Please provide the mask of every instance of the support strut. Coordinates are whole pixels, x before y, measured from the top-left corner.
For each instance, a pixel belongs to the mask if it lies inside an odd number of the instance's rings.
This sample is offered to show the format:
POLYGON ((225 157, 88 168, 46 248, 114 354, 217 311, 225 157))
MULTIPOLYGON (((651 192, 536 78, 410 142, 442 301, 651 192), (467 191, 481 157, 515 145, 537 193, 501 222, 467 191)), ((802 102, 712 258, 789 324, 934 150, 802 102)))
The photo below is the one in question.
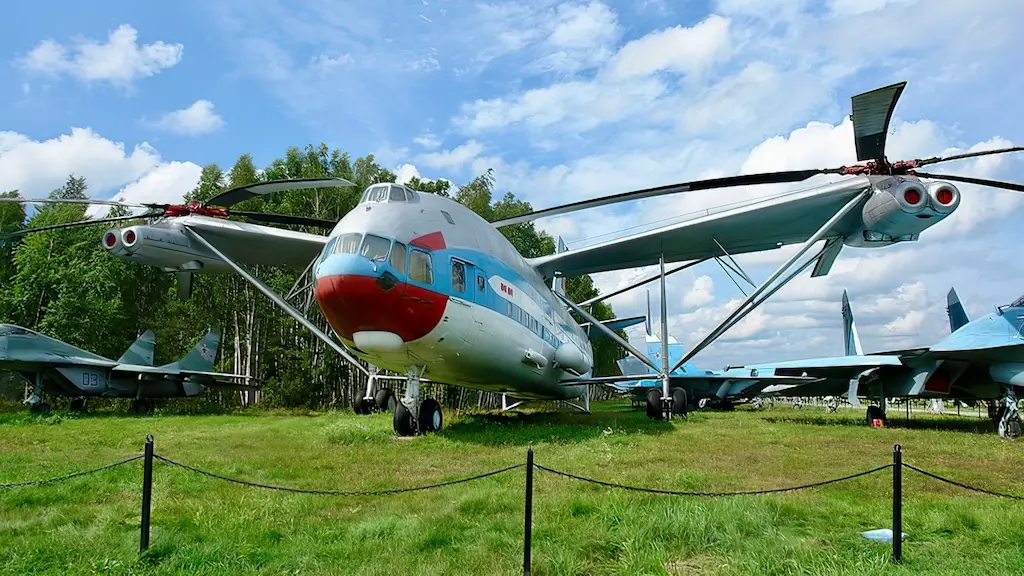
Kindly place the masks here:
POLYGON ((799 251, 782 264, 717 327, 697 345, 687 352, 681 360, 673 367, 673 371, 691 359, 744 317, 772 294, 791 280, 812 263, 813 259, 804 264, 797 272, 788 276, 775 288, 769 294, 752 305, 754 301, 794 265, 813 245, 826 236, 837 223, 863 201, 868 195, 868 191, 863 191, 855 196, 818 229, 802 246, 799 251))
POLYGON ((182 228, 194 239, 231 267, 236 272, 266 296, 274 303, 342 356, 366 376, 370 376, 369 371, 363 366, 341 346, 318 328, 303 315, 258 279, 225 255, 197 232, 186 225, 182 228))

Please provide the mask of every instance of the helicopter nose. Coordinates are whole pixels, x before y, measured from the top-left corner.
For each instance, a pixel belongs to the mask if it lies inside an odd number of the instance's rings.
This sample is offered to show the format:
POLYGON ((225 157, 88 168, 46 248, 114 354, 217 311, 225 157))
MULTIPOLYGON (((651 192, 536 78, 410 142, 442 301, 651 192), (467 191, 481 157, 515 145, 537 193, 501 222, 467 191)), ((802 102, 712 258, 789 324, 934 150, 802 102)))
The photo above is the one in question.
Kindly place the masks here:
POLYGON ((396 351, 404 344, 423 337, 436 327, 442 318, 447 301, 447 296, 407 283, 404 277, 383 261, 374 261, 352 254, 333 254, 322 263, 317 273, 315 296, 329 323, 345 339, 355 342, 357 347, 366 351, 396 351))

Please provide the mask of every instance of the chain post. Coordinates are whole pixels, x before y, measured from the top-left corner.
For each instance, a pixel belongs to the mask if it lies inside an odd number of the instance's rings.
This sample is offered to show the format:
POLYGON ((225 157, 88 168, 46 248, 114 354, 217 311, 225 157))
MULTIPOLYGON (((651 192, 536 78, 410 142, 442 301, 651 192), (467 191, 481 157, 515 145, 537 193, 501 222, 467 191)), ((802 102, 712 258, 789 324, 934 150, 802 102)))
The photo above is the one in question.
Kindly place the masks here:
POLYGON ((140 554, 144 553, 149 547, 150 539, 150 520, 152 489, 152 481, 154 446, 154 439, 152 435, 148 435, 146 441, 144 451, 144 466, 143 475, 142 498, 140 537, 140 554))
POLYGON ((902 452, 900 444, 895 444, 893 454, 893 498, 892 521, 892 530, 893 560, 898 563, 902 561, 902 536, 903 532, 902 521, 902 452))
POLYGON ((524 524, 524 557, 523 564, 524 576, 530 576, 531 572, 532 523, 533 485, 534 461, 534 454, 531 443, 529 446, 527 454, 524 524))

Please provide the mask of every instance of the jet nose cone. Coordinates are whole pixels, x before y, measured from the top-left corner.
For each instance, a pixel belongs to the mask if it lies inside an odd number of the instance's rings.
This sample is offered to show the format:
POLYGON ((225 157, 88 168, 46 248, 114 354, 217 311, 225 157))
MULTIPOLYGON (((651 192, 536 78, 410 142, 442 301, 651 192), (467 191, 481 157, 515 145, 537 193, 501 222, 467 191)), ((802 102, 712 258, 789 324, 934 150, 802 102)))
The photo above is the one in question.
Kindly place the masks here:
POLYGON ((315 296, 329 323, 342 336, 363 350, 361 343, 368 345, 366 351, 395 351, 402 343, 420 339, 435 328, 441 320, 447 301, 445 296, 422 287, 407 283, 406 279, 383 262, 374 262, 352 255, 333 255, 319 269, 315 287, 315 296))

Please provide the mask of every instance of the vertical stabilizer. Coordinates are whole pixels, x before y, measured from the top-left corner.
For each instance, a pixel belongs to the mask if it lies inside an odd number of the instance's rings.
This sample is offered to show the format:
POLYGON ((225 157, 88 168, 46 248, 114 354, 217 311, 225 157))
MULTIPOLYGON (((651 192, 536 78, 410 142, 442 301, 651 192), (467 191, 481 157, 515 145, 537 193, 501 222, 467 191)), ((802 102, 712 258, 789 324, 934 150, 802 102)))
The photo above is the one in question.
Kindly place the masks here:
MULTIPOLYGON (((552 291, 558 294, 565 295, 566 291, 566 285, 567 279, 563 276, 558 276, 552 279, 552 291)), ((556 253, 561 253, 569 250, 560 236, 557 238, 556 249, 556 253)))
POLYGON ((210 372, 214 371, 214 366, 217 354, 218 347, 220 340, 220 331, 217 329, 210 329, 189 353, 182 359, 170 365, 170 366, 178 369, 199 372, 210 372))
POLYGON ((947 295, 947 311, 949 319, 951 332, 955 332, 956 330, 969 323, 969 319, 955 289, 951 288, 947 295))
POLYGON ((863 355, 863 351, 855 324, 854 318, 849 301, 847 292, 844 290, 842 301, 842 311, 844 326, 844 337, 845 355, 850 356, 858 356, 863 355))
POLYGON ((119 363, 137 365, 152 366, 154 361, 155 336, 152 330, 147 330, 140 336, 118 360, 119 363))

